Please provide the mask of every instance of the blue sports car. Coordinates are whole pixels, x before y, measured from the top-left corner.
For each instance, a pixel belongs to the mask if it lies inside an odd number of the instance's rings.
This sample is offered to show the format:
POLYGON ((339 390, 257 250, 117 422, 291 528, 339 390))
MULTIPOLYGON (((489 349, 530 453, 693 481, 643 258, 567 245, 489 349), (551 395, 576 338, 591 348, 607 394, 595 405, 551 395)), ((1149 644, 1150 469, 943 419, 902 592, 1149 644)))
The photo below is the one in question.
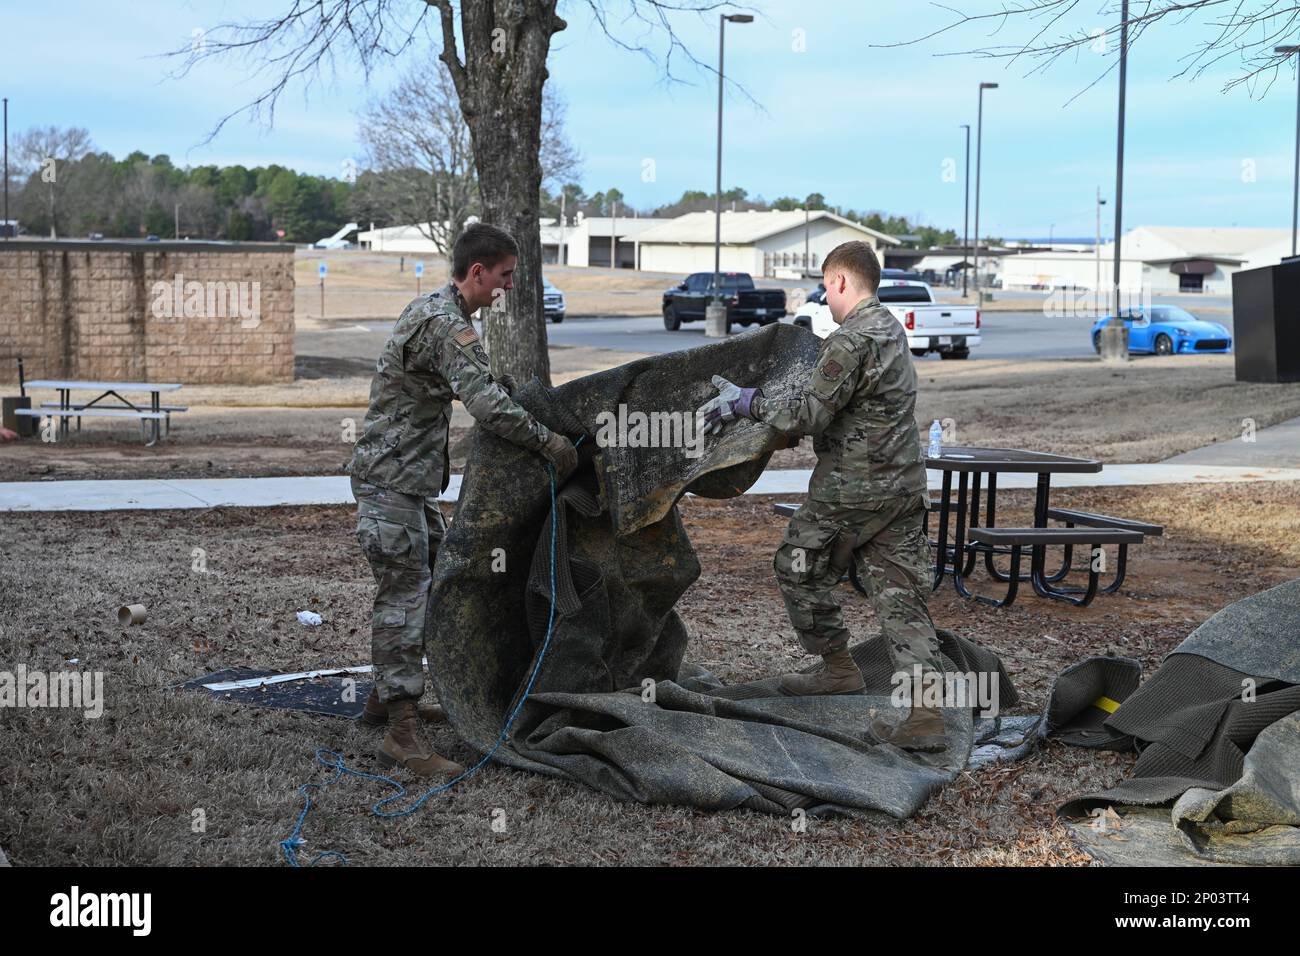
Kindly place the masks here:
MULTIPOLYGON (((1226 353, 1231 351, 1232 340, 1229 332, 1223 325, 1198 319, 1178 306, 1156 305, 1151 307, 1149 316, 1140 311, 1122 316, 1128 331, 1129 351, 1133 353, 1149 353, 1161 355, 1196 353, 1226 353)), ((1095 322, 1091 333, 1094 349, 1100 352, 1100 330, 1110 319, 1109 315, 1095 322)))

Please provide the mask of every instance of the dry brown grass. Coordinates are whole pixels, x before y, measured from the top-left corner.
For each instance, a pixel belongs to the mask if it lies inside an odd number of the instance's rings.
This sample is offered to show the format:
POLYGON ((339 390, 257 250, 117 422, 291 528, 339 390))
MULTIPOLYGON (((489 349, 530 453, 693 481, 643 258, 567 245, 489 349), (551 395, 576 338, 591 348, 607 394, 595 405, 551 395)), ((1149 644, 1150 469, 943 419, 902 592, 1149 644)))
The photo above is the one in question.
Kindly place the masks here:
MULTIPOLYGON (((53 709, 0 712, 0 842, 15 864, 274 864, 300 804, 296 786, 328 776, 311 758, 317 746, 337 749, 357 768, 372 770, 377 732, 338 719, 245 708, 166 690, 180 680, 238 664, 286 669, 366 661, 371 578, 353 536, 350 508, 297 508, 179 513, 8 514, 0 554, 0 638, 5 668, 63 669, 67 657, 106 674, 107 711, 100 721, 53 709), (129 599, 150 606, 147 624, 118 628, 112 610, 129 599), (303 629, 293 615, 305 607, 323 614, 323 627, 303 629), (206 549, 208 573, 191 572, 194 547, 206 549), (191 812, 206 812, 207 832, 191 832, 191 812)), ((579 786, 490 765, 407 820, 380 821, 367 808, 386 791, 378 784, 349 778, 320 794, 305 831, 307 856, 333 848, 364 864, 538 863, 1079 865, 1088 862, 1052 818, 1056 804, 1073 792, 1119 780, 1132 758, 1051 745, 1021 763, 964 774, 908 822, 866 817, 810 821, 807 833, 794 834, 788 820, 749 812, 704 813, 682 808, 620 804, 579 786), (504 833, 490 828, 498 807, 508 823, 504 833)), ((1085 655, 1112 650, 1142 659, 1147 673, 1204 617, 1231 601, 1300 573, 1296 528, 1300 489, 1290 484, 1059 491, 1053 502, 1166 521, 1168 536, 1139 549, 1126 591, 1080 611, 1027 596, 1004 612, 960 601, 947 586, 931 600, 936 621, 1002 653, 1031 712, 1041 706, 1050 677, 1085 655)), ((688 499, 682 510, 705 570, 679 605, 693 636, 688 656, 732 681, 776 674, 802 661, 775 588, 769 564, 783 527, 767 499, 752 497, 723 502, 688 499)), ((847 620, 860 638, 874 630, 869 609, 846 589, 847 620)), ((463 762, 473 756, 446 726, 433 732, 435 745, 463 762)), ((1025 493, 1003 493, 1007 521, 1022 516, 1030 501, 1025 493)))

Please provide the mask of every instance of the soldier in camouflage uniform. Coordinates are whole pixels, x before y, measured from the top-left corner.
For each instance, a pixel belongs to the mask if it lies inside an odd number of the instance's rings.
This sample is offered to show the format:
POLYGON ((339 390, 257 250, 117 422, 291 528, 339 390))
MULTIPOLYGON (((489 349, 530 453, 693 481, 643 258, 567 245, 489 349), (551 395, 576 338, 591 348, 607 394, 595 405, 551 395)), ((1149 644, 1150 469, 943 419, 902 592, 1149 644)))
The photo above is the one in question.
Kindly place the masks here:
MULTIPOLYGON (((791 621, 806 651, 823 656, 824 668, 809 675, 791 674, 781 679, 782 692, 792 695, 858 693, 865 684, 847 649, 850 635, 833 592, 853 560, 875 610, 896 670, 911 684, 916 664, 925 672, 942 670, 937 639, 926 603, 933 569, 922 521, 928 504, 925 468, 915 418, 917 379, 903 327, 876 297, 881 268, 869 244, 850 241, 833 250, 823 264, 828 304, 840 328, 823 341, 808 387, 793 397, 766 396, 714 376, 720 395, 699 410, 714 431, 735 416, 748 416, 792 436, 812 434, 817 458, 806 502, 793 516, 773 563, 791 621)), ((931 750, 943 748, 942 713, 916 706, 901 725, 873 721, 873 736, 910 749, 931 750)))
POLYGON ((358 508, 357 533, 377 583, 372 622, 372 654, 375 684, 362 716, 370 723, 388 723, 388 732, 378 756, 385 765, 400 764, 423 776, 459 774, 460 766, 434 753, 418 731, 417 715, 430 719, 437 713, 416 707, 425 687, 422 659, 431 569, 447 525, 436 500, 449 483, 448 431, 452 398, 459 398, 479 425, 549 460, 561 481, 577 465, 576 449, 566 437, 545 427, 512 399, 506 387, 490 373, 488 357, 468 317, 511 286, 518 248, 507 233, 486 224, 472 224, 456 242, 452 257, 453 279, 444 288, 411 301, 399 318, 377 364, 363 430, 348 467, 358 508))

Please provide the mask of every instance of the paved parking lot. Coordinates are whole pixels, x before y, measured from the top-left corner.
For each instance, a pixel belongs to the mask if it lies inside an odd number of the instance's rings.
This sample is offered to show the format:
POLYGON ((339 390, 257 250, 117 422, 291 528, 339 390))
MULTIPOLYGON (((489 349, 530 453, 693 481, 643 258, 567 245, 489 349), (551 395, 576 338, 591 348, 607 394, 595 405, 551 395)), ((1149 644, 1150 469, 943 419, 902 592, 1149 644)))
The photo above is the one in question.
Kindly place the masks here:
MULTIPOLYGON (((982 318, 983 344, 972 352, 972 358, 1037 359, 1086 357, 1094 354, 1088 335, 1094 320, 1090 317, 1049 317, 1040 309, 1029 311, 984 311, 982 318)), ((666 332, 659 317, 586 317, 573 315, 562 323, 548 325, 549 340, 554 344, 656 354, 698 346, 706 342, 703 322, 685 324, 678 332, 666 332)), ((298 355, 304 355, 373 360, 378 354, 393 323, 365 321, 353 325, 317 331, 300 331, 296 338, 298 355)), ((1156 298, 1155 302, 1181 305, 1192 313, 1232 329, 1231 302, 1225 297, 1208 297, 1191 301, 1186 297, 1156 298)), ((940 361, 936 355, 928 355, 923 361, 940 361)))

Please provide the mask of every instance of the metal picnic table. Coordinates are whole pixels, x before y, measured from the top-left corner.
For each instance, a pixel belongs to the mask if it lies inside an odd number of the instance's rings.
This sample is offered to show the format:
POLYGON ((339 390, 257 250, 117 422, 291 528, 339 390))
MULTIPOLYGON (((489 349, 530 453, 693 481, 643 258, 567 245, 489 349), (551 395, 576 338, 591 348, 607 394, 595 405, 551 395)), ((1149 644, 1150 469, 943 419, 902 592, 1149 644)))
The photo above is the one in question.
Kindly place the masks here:
POLYGON ((1033 523, 1035 529, 1047 528, 1051 476, 1055 473, 1099 473, 1103 466, 1099 461, 1018 449, 953 446, 944 449, 939 457, 926 459, 926 468, 942 471, 943 479, 941 496, 938 506, 939 525, 933 590, 938 590, 946 573, 952 573, 956 590, 964 597, 972 596, 962 580, 973 571, 981 553, 989 576, 1000 582, 1013 584, 1012 575, 1019 581, 1028 580, 1040 596, 1059 597, 1064 592, 1047 586, 1062 579, 1070 572, 1070 547, 1066 545, 1066 556, 1061 568, 1049 576, 1044 569, 1047 544, 1032 544, 1029 575, 1021 575, 1016 567, 1007 575, 994 566, 994 554, 1002 552, 992 545, 968 540, 968 529, 978 527, 995 529, 997 481, 999 473, 1031 473, 1037 476, 1033 523), (955 533, 952 546, 948 545, 948 532, 952 515, 951 493, 953 473, 958 475, 955 533), (981 483, 983 475, 988 475, 984 523, 980 525, 981 483))
POLYGON ((150 440, 145 445, 152 446, 160 440, 162 424, 165 420, 169 432, 170 412, 186 410, 181 406, 163 406, 160 402, 160 393, 177 391, 183 386, 178 383, 127 382, 40 379, 19 381, 25 395, 25 388, 46 388, 58 390, 59 397, 58 403, 41 403, 47 411, 34 409, 27 412, 33 417, 44 415, 58 418, 60 433, 66 436, 68 419, 76 417, 79 431, 82 414, 105 417, 137 417, 150 440), (123 392, 148 392, 151 398, 147 407, 133 403, 123 396, 123 392), (89 401, 72 401, 70 393, 73 389, 99 391, 99 395, 89 401), (102 401, 111 397, 122 403, 117 405, 101 405, 102 401))

